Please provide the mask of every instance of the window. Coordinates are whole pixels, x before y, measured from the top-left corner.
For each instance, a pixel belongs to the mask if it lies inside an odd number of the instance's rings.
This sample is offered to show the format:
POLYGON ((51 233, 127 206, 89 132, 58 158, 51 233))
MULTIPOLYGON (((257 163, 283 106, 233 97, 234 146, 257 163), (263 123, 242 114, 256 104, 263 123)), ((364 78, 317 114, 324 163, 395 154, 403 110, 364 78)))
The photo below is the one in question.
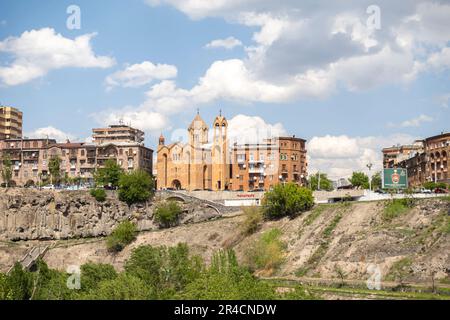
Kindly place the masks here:
POLYGON ((81 156, 85 156, 85 151, 83 148, 81 151, 81 156))

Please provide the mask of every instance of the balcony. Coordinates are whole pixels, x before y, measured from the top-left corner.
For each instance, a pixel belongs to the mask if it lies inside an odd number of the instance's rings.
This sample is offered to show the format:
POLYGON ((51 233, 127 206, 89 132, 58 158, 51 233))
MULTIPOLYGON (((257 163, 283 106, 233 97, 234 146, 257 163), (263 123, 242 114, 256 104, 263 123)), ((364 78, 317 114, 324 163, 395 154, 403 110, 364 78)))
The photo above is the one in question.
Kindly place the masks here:
POLYGON ((249 168, 249 173, 252 174, 264 174, 264 168, 249 168))

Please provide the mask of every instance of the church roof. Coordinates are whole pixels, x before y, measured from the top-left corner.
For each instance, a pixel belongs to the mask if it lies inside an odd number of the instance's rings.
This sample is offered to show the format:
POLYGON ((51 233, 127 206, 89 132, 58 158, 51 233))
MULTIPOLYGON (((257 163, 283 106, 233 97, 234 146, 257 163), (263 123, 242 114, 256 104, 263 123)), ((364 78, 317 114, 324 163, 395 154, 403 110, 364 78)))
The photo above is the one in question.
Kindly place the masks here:
POLYGON ((189 131, 192 128, 208 128, 207 124, 205 122, 198 113, 197 113, 190 125, 188 129, 189 131), (199 125, 200 123, 200 127, 199 125))

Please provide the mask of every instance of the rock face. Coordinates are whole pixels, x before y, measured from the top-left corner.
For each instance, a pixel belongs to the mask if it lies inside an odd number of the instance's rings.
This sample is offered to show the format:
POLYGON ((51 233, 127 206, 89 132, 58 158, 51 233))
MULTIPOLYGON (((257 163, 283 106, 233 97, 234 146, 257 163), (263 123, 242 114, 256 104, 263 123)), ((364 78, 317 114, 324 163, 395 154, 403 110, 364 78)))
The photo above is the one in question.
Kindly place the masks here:
MULTIPOLYGON (((153 200, 143 204, 134 205, 130 207, 117 199, 116 195, 111 192, 105 202, 98 202, 86 191, 40 191, 20 189, 0 190, 0 239, 16 241, 25 240, 51 240, 105 236, 111 233, 115 226, 126 219, 135 222, 140 232, 160 228, 153 220, 153 212, 157 202, 163 200, 160 196, 156 195, 153 200)), ((197 203, 182 202, 183 212, 180 223, 198 222, 218 218, 221 214, 209 207, 203 207, 197 203)))

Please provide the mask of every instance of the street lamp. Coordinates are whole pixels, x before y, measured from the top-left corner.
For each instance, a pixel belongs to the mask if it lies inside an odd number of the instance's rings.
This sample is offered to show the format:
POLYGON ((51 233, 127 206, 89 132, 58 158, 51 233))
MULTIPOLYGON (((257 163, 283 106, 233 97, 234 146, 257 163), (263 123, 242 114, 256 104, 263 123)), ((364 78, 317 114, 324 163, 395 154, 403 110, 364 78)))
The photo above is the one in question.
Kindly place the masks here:
POLYGON ((371 168, 374 166, 372 165, 374 164, 370 163, 366 165, 369 170, 369 192, 373 191, 372 190, 371 181, 371 168))

